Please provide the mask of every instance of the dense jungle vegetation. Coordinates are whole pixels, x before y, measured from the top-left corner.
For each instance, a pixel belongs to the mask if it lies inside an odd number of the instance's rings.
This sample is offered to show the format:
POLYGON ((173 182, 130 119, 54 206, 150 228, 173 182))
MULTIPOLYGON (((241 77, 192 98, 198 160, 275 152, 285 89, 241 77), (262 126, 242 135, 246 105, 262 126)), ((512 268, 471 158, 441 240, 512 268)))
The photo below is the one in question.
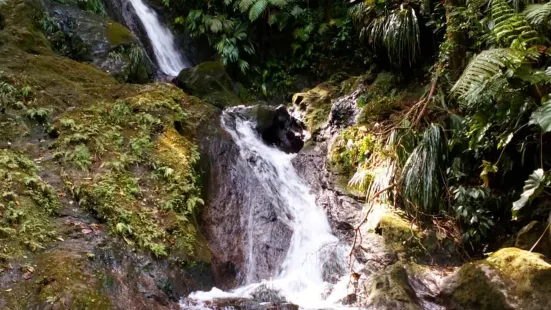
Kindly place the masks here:
POLYGON ((495 240, 496 236, 513 232, 534 219, 545 220, 550 210, 549 205, 549 136, 551 129, 551 101, 549 97, 551 74, 548 48, 551 25, 551 3, 538 1, 501 0, 377 1, 226 0, 222 1, 164 0, 179 28, 208 43, 233 75, 269 97, 300 86, 302 80, 346 79, 336 72, 356 73, 368 71, 373 77, 383 69, 393 75, 377 88, 372 86, 356 100, 358 105, 365 108, 358 128, 367 127, 370 134, 353 132, 354 128, 344 133, 340 149, 334 150, 336 160, 350 166, 352 184, 380 195, 374 188, 382 162, 387 164, 394 176, 388 187, 394 189, 394 200, 416 218, 434 219, 442 225, 452 222, 460 228, 457 234, 473 249, 495 240), (423 89, 414 100, 406 99, 400 91, 409 87, 423 89))

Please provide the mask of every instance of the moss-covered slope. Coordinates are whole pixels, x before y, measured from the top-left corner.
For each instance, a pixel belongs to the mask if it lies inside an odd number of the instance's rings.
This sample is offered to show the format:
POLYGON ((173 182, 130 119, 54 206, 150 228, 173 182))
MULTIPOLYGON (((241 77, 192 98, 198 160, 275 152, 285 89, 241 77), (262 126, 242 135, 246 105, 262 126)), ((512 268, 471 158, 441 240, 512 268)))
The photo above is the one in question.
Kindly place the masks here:
POLYGON ((52 52, 49 42, 36 24, 40 11, 30 1, 10 0, 0 5, 4 26, 0 31, 0 281, 0 309, 40 308, 48 304, 57 309, 101 309, 134 306, 140 309, 163 309, 177 303, 176 296, 201 284, 190 284, 172 287, 170 283, 186 283, 186 266, 210 262, 209 253, 204 240, 197 228, 196 217, 202 205, 200 172, 196 164, 199 158, 195 132, 201 123, 214 117, 216 109, 168 84, 131 85, 119 83, 107 74, 90 65, 64 58, 52 52), (125 278, 118 275, 122 267, 125 278))

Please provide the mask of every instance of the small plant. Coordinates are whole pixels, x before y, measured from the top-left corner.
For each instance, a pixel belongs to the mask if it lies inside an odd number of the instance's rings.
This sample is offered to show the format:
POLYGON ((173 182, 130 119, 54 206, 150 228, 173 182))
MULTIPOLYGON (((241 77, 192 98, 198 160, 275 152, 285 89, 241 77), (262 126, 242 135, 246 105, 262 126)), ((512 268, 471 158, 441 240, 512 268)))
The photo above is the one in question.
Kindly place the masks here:
POLYGON ((25 114, 29 119, 34 120, 40 122, 45 122, 49 116, 50 116, 51 112, 49 109, 41 108, 30 108, 26 109, 25 114))
POLYGON ((478 187, 467 188, 462 186, 460 186, 453 190, 454 200, 454 209, 457 217, 463 228, 463 242, 469 242, 478 243, 487 238, 489 233, 494 225, 495 225, 491 211, 489 209, 489 202, 491 202, 488 188, 478 187))

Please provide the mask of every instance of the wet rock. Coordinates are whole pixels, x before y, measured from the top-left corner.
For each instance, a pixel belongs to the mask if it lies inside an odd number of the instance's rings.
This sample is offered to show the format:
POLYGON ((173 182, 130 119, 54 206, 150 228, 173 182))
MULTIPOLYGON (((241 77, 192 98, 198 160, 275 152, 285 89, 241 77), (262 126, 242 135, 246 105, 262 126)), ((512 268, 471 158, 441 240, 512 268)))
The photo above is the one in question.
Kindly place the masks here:
POLYGON ((150 80, 152 73, 149 61, 134 35, 125 27, 105 17, 81 9, 75 4, 61 4, 53 1, 46 2, 48 17, 44 18, 45 30, 54 50, 62 55, 78 61, 89 62, 107 72, 121 81, 144 83, 150 80))
POLYGON ((266 285, 261 285, 252 292, 251 295, 253 299, 259 302, 265 302, 281 304, 281 303, 285 303, 285 298, 281 295, 279 291, 272 289, 266 285))
POLYGON ((221 108, 242 104, 233 88, 233 82, 225 70, 224 66, 217 62, 204 62, 192 68, 183 69, 177 77, 172 82, 187 93, 198 97, 209 103, 221 108))
MULTIPOLYGON (((299 310, 298 306, 290 303, 275 303, 257 302, 257 301, 245 298, 218 298, 211 301, 204 302, 201 306, 203 308, 217 310, 229 309, 244 310, 299 310)), ((187 306, 192 306, 195 304, 191 301, 187 301, 187 306)))
MULTIPOLYGON (((277 208, 267 195, 262 183, 251 171, 250 165, 258 163, 259 159, 252 156, 244 159, 240 156, 239 149, 228 133, 215 122, 205 122, 199 133, 203 170, 206 172, 204 190, 206 194, 205 207, 202 216, 201 225, 212 254, 212 263, 217 286, 223 289, 233 288, 241 284, 255 282, 259 280, 274 277, 285 257, 292 232, 283 221, 286 215, 279 213, 277 208), (251 251, 255 253, 254 261, 247 260, 251 251), (250 224, 256 227, 249 232, 246 228, 250 224)), ((232 121, 228 118, 226 126, 232 126, 232 121)))
POLYGON ((285 107, 286 106, 273 107, 265 105, 258 105, 251 108, 246 109, 246 113, 250 116, 253 121, 256 121, 256 128, 266 143, 274 146, 288 153, 297 153, 304 145, 305 128, 302 123, 290 115, 285 107))

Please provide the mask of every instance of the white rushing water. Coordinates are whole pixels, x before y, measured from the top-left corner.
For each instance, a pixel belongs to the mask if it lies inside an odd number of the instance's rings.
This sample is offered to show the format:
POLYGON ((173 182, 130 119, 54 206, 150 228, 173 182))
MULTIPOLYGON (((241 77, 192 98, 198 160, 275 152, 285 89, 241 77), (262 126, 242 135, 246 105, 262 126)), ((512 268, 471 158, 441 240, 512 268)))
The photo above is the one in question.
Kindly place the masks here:
POLYGON ((160 70, 167 75, 172 76, 177 76, 182 69, 189 67, 189 65, 185 63, 176 47, 175 38, 168 28, 162 25, 155 11, 150 8, 141 0, 129 0, 131 4, 134 8, 138 17, 142 23, 150 40, 160 70))
MULTIPOLYGON (((334 268, 346 271, 345 249, 332 233, 324 210, 316 205, 315 198, 310 189, 298 175, 292 163, 293 155, 285 153, 264 143, 254 128, 254 123, 235 115, 235 128, 226 125, 225 118, 231 112, 224 112, 222 123, 240 149, 241 159, 247 161, 251 170, 263 184, 267 194, 276 196, 280 202, 291 216, 287 219, 282 219, 293 231, 288 252, 277 276, 272 279, 266 279, 258 283, 247 283, 243 286, 227 293, 214 287, 210 292, 195 292, 188 297, 200 304, 220 298, 239 297, 250 298, 252 293, 260 286, 265 286, 278 291, 289 302, 295 304, 304 309, 334 309, 343 307, 338 301, 346 295, 346 289, 349 277, 345 275, 331 284, 324 281, 324 271, 330 271, 334 268), (252 162, 249 158, 256 158, 252 162)), ((255 261, 249 257, 254 255, 250 245, 247 261, 255 261)), ((250 222, 248 229, 255 229, 250 222)), ((190 309, 188 305, 181 308, 190 309)))

